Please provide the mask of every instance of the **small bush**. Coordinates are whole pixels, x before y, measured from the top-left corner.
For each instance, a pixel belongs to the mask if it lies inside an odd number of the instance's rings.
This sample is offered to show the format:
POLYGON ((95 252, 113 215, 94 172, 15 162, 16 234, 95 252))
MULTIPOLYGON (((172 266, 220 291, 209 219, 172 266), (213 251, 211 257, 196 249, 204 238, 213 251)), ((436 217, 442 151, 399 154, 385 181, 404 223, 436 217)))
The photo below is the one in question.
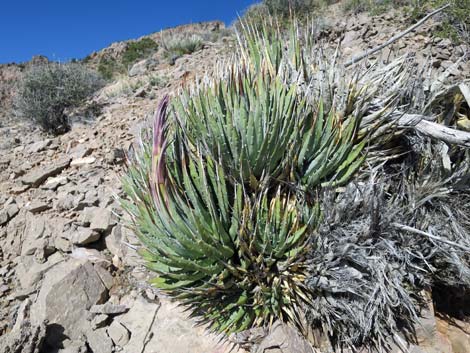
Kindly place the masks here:
POLYGON ((102 79, 94 72, 77 63, 60 64, 55 63, 31 67, 26 71, 19 85, 14 104, 17 115, 26 119, 30 119, 39 124, 43 130, 56 134, 66 132, 70 127, 64 109, 77 106, 79 104, 103 85, 102 79))
POLYGON ((127 47, 122 57, 122 64, 127 68, 138 60, 143 59, 149 56, 153 53, 158 50, 158 44, 150 38, 144 38, 135 42, 130 42, 127 47))
POLYGON ((174 35, 167 39, 162 38, 163 45, 165 52, 164 56, 172 62, 178 58, 186 54, 190 54, 203 48, 204 42, 202 36, 196 35, 178 34, 180 35, 174 35))
POLYGON ((101 74, 104 79, 111 80, 116 74, 117 73, 122 72, 124 71, 122 67, 115 59, 106 57, 104 57, 100 59, 97 70, 101 74))
POLYGON ((292 14, 296 15, 296 17, 301 17, 306 14, 310 13, 317 8, 322 7, 329 4, 334 1, 328 0, 264 0, 263 2, 270 12, 275 15, 280 15, 284 17, 288 17, 292 14))

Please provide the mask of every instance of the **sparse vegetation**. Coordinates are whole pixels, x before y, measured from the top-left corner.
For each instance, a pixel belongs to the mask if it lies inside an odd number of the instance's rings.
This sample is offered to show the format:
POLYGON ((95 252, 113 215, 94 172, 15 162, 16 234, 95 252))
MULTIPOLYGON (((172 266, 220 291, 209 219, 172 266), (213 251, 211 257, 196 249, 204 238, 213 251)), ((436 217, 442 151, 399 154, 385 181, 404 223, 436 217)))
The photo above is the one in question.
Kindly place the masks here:
POLYGON ((122 63, 126 69, 127 69, 138 60, 143 59, 149 56, 158 50, 158 44, 151 39, 146 37, 141 39, 137 41, 131 42, 128 43, 127 47, 122 56, 122 63))
POLYGON ((169 37, 162 37, 162 45, 165 51, 165 57, 173 63, 178 58, 186 54, 190 54, 203 48, 204 43, 203 38, 199 35, 195 34, 181 33, 171 34, 169 37))
POLYGON ((441 29, 434 34, 443 38, 452 38, 455 42, 464 41, 470 42, 470 0, 401 0, 397 1, 387 0, 346 0, 343 5, 346 12, 351 12, 355 13, 364 12, 369 12, 374 15, 383 13, 391 8, 404 8, 410 16, 410 20, 415 21, 428 13, 433 9, 440 7, 449 3, 452 6, 440 15, 441 25, 441 29))
POLYGON ((18 90, 14 101, 14 105, 17 115, 25 119, 31 120, 37 123, 45 131, 55 134, 63 133, 69 129, 68 119, 64 112, 66 108, 75 107, 92 94, 103 85, 102 79, 94 72, 77 63, 60 64, 58 63, 51 63, 38 66, 33 66, 25 72, 18 86, 18 90))

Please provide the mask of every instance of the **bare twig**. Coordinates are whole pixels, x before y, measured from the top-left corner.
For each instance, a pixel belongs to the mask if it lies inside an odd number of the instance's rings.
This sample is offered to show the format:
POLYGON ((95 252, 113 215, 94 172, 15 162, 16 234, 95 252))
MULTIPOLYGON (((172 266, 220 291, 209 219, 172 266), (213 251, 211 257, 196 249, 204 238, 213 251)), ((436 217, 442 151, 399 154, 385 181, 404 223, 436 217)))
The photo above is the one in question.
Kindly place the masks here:
POLYGON ((404 31, 398 34, 390 39, 386 42, 374 48, 369 50, 358 56, 354 58, 350 61, 345 64, 345 67, 348 67, 358 62, 368 56, 382 49, 398 40, 424 23, 430 18, 438 13, 442 11, 450 6, 450 4, 448 4, 430 13, 415 24, 404 31))
POLYGON ((391 223, 391 227, 392 226, 397 229, 420 235, 425 236, 431 239, 459 248, 465 251, 470 252, 470 248, 452 241, 446 239, 441 237, 436 236, 418 229, 408 226, 396 223, 391 223))

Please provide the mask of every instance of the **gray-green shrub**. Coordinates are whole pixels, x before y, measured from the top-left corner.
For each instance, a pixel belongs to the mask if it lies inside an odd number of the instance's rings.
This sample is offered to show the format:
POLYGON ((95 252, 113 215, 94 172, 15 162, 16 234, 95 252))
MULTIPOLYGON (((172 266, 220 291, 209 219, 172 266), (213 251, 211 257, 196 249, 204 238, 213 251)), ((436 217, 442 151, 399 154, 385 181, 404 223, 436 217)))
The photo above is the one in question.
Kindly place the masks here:
POLYGON ((179 34, 174 34, 166 38, 162 36, 162 45, 164 49, 164 56, 172 62, 178 58, 186 54, 190 54, 203 48, 204 42, 203 38, 199 35, 195 34, 189 35, 185 33, 179 34))
POLYGON ((49 63, 43 65, 33 66, 25 71, 22 78, 19 83, 16 95, 15 94, 14 105, 17 116, 34 121, 44 130, 51 133, 56 134, 64 133, 70 128, 68 120, 64 110, 78 105, 103 85, 103 81, 98 74, 82 65, 75 63, 60 64, 58 63, 49 63))

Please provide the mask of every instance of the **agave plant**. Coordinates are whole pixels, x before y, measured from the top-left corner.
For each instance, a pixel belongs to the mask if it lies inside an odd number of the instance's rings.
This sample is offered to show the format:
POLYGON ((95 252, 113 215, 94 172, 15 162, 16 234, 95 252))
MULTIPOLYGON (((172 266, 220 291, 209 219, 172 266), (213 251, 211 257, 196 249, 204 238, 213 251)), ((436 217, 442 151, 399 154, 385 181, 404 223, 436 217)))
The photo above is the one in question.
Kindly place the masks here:
POLYGON ((317 245, 318 227, 322 220, 321 202, 318 198, 323 192, 348 183, 364 163, 367 152, 386 141, 385 136, 395 134, 386 130, 392 125, 388 115, 400 97, 399 84, 407 79, 411 65, 404 57, 385 68, 362 70, 347 82, 344 78, 336 60, 326 60, 325 53, 315 51, 316 45, 294 27, 287 38, 266 29, 262 32, 248 28, 240 39, 239 55, 215 76, 179 94, 174 99, 164 98, 156 112, 152 134, 144 131, 140 146, 129 159, 129 168, 123 184, 128 198, 122 202, 133 221, 132 228, 142 241, 142 254, 149 268, 157 274, 153 284, 188 308, 194 316, 217 332, 232 333, 281 320, 301 327, 302 307, 311 307, 316 295, 308 276, 312 273, 308 258, 317 245))

